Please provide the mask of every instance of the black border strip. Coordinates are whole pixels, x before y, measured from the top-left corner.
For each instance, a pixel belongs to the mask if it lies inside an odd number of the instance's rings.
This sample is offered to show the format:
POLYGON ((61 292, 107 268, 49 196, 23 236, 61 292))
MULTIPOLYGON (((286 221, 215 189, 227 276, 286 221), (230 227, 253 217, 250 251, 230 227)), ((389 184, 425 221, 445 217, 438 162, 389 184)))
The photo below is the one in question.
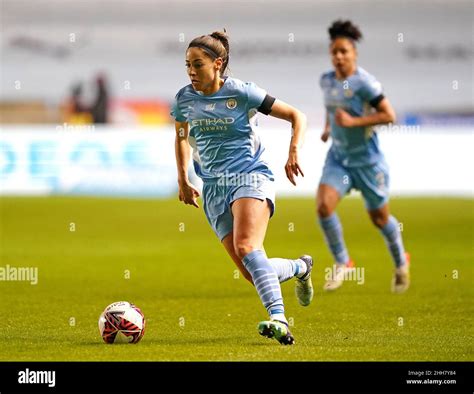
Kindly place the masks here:
POLYGON ((307 394, 314 393, 472 393, 473 382, 472 375, 472 362, 1 362, 0 367, 0 393, 29 393, 33 392, 50 393, 204 393, 303 393, 307 394), (55 371, 55 387, 49 387, 45 384, 22 384, 18 382, 19 372, 27 369, 38 371, 55 371), (456 384, 407 384, 407 379, 419 379, 423 380, 428 378, 456 380, 456 384), (409 371, 419 371, 425 374, 420 377, 409 375, 409 371), (439 374, 434 371, 454 371, 455 375, 439 374))

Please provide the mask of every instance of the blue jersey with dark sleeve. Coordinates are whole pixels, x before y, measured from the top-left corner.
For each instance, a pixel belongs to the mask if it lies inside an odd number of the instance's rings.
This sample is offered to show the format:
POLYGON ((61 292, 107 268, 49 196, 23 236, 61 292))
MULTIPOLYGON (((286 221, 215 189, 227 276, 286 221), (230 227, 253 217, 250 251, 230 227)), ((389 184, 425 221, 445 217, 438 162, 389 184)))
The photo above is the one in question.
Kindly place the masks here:
POLYGON ((369 114, 372 107, 377 105, 383 97, 381 84, 370 74, 359 66, 355 73, 344 80, 338 80, 334 71, 324 73, 320 79, 320 85, 323 92, 325 105, 329 118, 332 143, 329 153, 336 161, 346 167, 360 167, 373 164, 383 159, 383 155, 379 148, 377 135, 372 126, 368 127, 355 127, 349 128, 338 126, 335 121, 335 113, 337 108, 342 108, 352 116, 359 117, 369 114))
POLYGON ((179 122, 187 122, 190 128, 189 137, 189 142, 193 149, 193 162, 196 173, 205 181, 217 180, 224 176, 233 176, 241 174, 256 173, 262 174, 273 180, 273 174, 263 156, 264 148, 255 130, 257 113, 259 108, 267 95, 266 91, 251 82, 246 82, 230 77, 225 77, 224 84, 218 91, 210 95, 204 95, 193 88, 191 84, 184 87, 177 94, 170 114, 179 122))

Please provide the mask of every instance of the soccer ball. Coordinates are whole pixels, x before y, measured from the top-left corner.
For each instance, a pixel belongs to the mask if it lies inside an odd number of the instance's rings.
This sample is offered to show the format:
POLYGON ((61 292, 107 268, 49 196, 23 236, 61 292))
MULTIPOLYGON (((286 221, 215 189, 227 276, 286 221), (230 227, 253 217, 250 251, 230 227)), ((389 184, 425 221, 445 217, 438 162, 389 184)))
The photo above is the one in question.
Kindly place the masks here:
POLYGON ((129 302, 121 301, 108 305, 99 318, 99 331, 104 341, 109 344, 116 343, 138 343, 144 335, 145 329, 145 317, 139 308, 129 302))

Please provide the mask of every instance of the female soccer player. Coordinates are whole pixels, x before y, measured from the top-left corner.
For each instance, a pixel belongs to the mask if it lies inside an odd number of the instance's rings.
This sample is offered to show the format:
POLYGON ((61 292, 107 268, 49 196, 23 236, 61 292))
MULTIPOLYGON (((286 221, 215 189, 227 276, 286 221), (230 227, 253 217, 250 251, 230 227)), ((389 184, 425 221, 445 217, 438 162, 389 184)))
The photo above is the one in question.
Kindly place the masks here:
POLYGON ((263 157, 264 148, 254 130, 256 115, 259 112, 289 121, 293 129, 285 171, 290 182, 295 185, 295 176, 303 175, 299 162, 298 156, 306 126, 306 118, 304 114, 287 104, 272 97, 252 82, 245 82, 225 75, 229 60, 229 45, 227 35, 222 32, 215 32, 209 35, 200 36, 191 41, 186 52, 186 67, 191 83, 178 91, 171 115, 175 118, 176 139, 175 143, 180 201, 198 208, 197 198, 201 194, 190 182, 187 176, 191 145, 193 149, 193 162, 196 173, 203 181, 203 204, 207 219, 229 255, 247 280, 253 283, 271 319, 258 323, 259 334, 276 339, 282 344, 294 344, 294 339, 288 328, 281 291, 280 282, 296 277, 296 293, 299 303, 304 306, 309 305, 314 294, 311 281, 312 257, 305 255, 295 260, 267 257, 263 245, 268 222, 274 211, 275 195, 273 185, 274 175, 263 157))
POLYGON ((409 286, 409 265, 408 256, 405 252, 397 220, 389 213, 389 179, 388 168, 383 155, 379 148, 377 136, 371 126, 395 122, 395 113, 388 99, 383 95, 381 84, 369 73, 357 65, 357 55, 356 42, 362 38, 361 30, 350 21, 337 20, 329 27, 330 43, 330 53, 334 69, 321 75, 320 84, 323 91, 326 109, 326 126, 321 138, 325 143, 331 135, 332 143, 327 156, 317 194, 317 213, 327 243, 336 262, 332 277, 327 280, 324 286, 324 290, 334 290, 341 286, 345 276, 354 266, 345 245, 341 224, 335 210, 340 199, 353 188, 361 191, 370 217, 374 225, 379 228, 387 244, 395 265, 392 287, 392 292, 403 293, 409 286))

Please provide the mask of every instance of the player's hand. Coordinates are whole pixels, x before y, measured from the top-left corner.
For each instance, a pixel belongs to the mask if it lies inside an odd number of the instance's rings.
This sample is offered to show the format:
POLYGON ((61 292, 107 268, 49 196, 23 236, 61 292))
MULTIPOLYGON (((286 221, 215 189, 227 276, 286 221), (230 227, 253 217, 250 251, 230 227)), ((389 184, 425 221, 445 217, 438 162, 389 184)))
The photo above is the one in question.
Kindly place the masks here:
POLYGON ((297 174, 300 173, 304 178, 304 175, 300 167, 298 160, 298 152, 297 148, 291 148, 290 151, 289 156, 287 162, 285 166, 285 170, 287 177, 292 184, 296 186, 295 177, 299 175, 297 174))
POLYGON ((328 140, 330 135, 330 131, 329 130, 325 130, 322 134, 321 137, 321 139, 325 144, 328 140))
POLYGON ((183 202, 187 205, 192 205, 196 207, 196 208, 200 208, 197 202, 197 198, 201 195, 200 194, 197 188, 189 182, 187 181, 183 181, 185 182, 179 182, 179 200, 183 202))
POLYGON ((355 126, 355 122, 354 117, 351 116, 351 115, 341 108, 337 108, 335 114, 335 121, 338 126, 345 127, 353 127, 355 126))

